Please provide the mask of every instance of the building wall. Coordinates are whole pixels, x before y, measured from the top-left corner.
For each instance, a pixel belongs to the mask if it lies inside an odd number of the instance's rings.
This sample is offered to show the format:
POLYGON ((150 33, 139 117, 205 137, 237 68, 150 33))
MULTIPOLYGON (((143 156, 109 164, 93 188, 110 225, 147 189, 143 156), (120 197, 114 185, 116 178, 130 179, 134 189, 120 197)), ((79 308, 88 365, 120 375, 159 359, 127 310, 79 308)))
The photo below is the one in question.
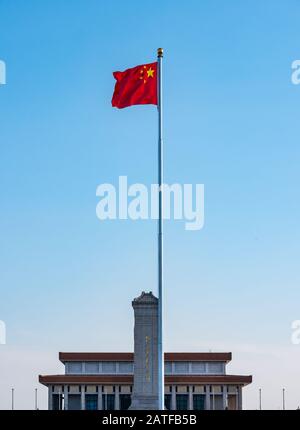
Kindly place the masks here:
MULTIPOLYGON (((111 410, 115 410, 126 409, 130 406, 132 393, 132 386, 126 385, 109 385, 105 386, 101 385, 51 385, 49 388, 49 409, 70 410, 86 409, 111 410)), ((221 410, 228 409, 233 410, 242 409, 242 386, 238 385, 169 385, 165 387, 165 400, 167 408, 171 410, 221 410)))
MULTIPOLYGON (((133 362, 112 362, 107 361, 103 362, 65 362, 65 374, 111 374, 133 374, 133 362)), ((167 361, 165 364, 165 375, 180 374, 202 375, 207 374, 225 374, 225 368, 226 364, 223 362, 201 362, 183 361, 171 362, 167 361)))

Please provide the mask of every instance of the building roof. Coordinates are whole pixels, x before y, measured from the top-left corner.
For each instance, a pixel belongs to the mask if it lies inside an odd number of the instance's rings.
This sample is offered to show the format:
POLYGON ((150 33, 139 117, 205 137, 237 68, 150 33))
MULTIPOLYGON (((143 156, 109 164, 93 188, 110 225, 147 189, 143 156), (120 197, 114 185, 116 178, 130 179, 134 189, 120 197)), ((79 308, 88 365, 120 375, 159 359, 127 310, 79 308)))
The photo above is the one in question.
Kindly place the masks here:
MULTIPOLYGON (((39 382, 45 385, 74 384, 107 384, 111 385, 115 384, 122 385, 133 384, 133 375, 104 375, 39 375, 39 382)), ((184 385, 191 384, 218 384, 247 385, 252 382, 252 376, 246 375, 169 375, 165 377, 165 383, 168 384, 184 385)))
MULTIPOLYGON (((129 352, 63 352, 59 352, 59 359, 62 363, 73 361, 71 362, 82 361, 134 361, 134 354, 129 352)), ((165 355, 165 361, 220 361, 228 363, 232 358, 232 354, 228 352, 168 352, 165 355)))

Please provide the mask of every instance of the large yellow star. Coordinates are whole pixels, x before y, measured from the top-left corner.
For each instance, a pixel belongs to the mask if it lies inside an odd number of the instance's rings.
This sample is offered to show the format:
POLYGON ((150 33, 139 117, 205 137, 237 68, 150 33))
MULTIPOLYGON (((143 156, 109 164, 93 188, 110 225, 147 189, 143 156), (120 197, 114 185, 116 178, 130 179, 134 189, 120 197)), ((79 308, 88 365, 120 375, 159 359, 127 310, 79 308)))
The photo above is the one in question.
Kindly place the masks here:
POLYGON ((154 71, 151 67, 147 70, 147 74, 148 78, 151 77, 153 78, 154 76, 154 71))

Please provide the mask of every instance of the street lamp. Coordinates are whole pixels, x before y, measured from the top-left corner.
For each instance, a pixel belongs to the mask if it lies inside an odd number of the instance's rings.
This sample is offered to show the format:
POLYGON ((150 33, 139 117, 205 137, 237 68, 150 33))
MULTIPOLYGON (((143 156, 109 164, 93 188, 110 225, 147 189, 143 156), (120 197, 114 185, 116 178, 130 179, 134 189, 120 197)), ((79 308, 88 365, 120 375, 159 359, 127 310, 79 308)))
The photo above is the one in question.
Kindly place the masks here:
POLYGON ((11 391, 11 407, 13 411, 14 409, 14 388, 12 388, 11 391))
POLYGON ((259 410, 262 410, 262 391, 260 387, 259 392, 259 410))
POLYGON ((39 409, 38 408, 38 391, 36 387, 35 389, 35 410, 39 409))

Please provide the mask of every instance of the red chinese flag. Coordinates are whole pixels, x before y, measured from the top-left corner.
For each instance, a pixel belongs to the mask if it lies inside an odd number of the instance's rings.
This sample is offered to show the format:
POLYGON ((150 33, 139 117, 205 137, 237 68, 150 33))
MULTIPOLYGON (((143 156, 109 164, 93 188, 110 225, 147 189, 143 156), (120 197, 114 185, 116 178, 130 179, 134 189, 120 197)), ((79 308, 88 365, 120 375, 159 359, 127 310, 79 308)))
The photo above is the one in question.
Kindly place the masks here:
POLYGON ((117 82, 116 81, 114 92, 112 99, 112 106, 119 108, 124 108, 132 105, 149 104, 157 105, 157 62, 138 66, 126 70, 122 72, 114 72, 113 75, 117 82))

